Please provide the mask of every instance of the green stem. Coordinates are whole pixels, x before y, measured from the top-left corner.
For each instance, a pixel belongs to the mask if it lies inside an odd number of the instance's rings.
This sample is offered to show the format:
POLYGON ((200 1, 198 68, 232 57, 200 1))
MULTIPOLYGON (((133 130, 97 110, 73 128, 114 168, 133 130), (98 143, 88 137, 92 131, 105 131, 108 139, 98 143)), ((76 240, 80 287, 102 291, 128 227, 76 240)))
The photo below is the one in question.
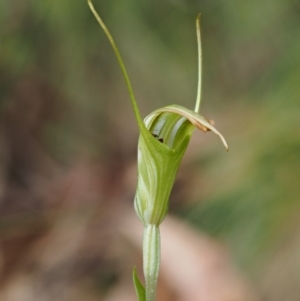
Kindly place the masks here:
POLYGON ((143 264, 145 281, 146 287, 145 285, 146 291, 146 301, 155 301, 156 297, 156 291, 160 262, 160 234, 158 226, 152 224, 148 224, 150 225, 145 226, 144 230, 143 245, 143 264))

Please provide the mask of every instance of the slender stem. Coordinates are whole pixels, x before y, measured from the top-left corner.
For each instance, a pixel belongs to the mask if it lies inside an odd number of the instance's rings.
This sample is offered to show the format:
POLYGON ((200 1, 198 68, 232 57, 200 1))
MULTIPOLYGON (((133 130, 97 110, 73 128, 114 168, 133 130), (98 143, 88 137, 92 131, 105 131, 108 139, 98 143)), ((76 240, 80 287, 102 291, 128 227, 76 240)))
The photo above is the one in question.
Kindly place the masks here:
POLYGON ((133 107, 136 118, 140 128, 142 127, 144 128, 145 127, 139 112, 131 83, 128 76, 125 66, 121 57, 120 53, 112 36, 107 28, 105 24, 95 9, 91 0, 87 0, 89 6, 92 12, 100 25, 104 31, 114 51, 125 80, 129 93, 131 102, 133 107))
POLYGON ((143 262, 144 274, 146 287, 146 301, 155 301, 156 297, 156 291, 160 262, 160 234, 158 226, 152 224, 148 224, 150 225, 145 226, 144 230, 143 245, 143 262))
POLYGON ((195 108, 195 112, 199 113, 201 98, 201 91, 202 73, 202 53, 201 44, 200 25, 200 19, 201 15, 199 13, 196 20, 196 31, 197 37, 198 55, 198 85, 196 103, 195 108))

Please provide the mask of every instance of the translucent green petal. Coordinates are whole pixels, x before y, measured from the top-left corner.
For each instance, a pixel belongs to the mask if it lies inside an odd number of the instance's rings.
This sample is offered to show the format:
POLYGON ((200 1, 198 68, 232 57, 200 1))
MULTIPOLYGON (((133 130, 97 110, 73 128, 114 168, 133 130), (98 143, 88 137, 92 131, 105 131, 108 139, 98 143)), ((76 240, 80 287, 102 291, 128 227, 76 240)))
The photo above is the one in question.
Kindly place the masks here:
POLYGON ((226 149, 227 150, 228 150, 228 146, 226 141, 222 134, 218 131, 216 130, 212 124, 212 122, 207 119, 199 114, 193 111, 179 105, 169 105, 171 106, 164 107, 155 111, 146 118, 153 118, 153 116, 158 115, 165 112, 171 112, 177 114, 186 118, 197 128, 204 132, 211 131, 218 135, 220 138, 226 149))

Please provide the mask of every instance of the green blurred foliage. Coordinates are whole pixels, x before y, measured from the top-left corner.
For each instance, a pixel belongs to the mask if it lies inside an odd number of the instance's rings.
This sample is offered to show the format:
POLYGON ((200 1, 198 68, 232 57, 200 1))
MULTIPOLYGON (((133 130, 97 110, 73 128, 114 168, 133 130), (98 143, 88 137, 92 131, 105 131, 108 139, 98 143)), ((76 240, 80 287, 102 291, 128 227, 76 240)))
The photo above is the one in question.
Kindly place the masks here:
MULTIPOLYGON (((95 5, 110 29, 118 45, 128 70, 143 116, 156 108, 175 103, 193 108, 196 93, 197 73, 195 18, 198 12, 202 12, 203 73, 203 99, 202 114, 216 120, 217 127, 226 137, 230 147, 229 154, 224 154, 221 145, 212 138, 205 142, 193 160, 197 162, 196 173, 197 184, 191 201, 177 209, 177 213, 198 227, 225 242, 232 251, 237 261, 256 277, 268 266, 268 258, 276 254, 285 240, 298 226, 300 183, 300 83, 300 2, 295 0, 268 0, 240 1, 236 0, 194 1, 189 0, 95 1, 95 5)), ((137 139, 137 129, 128 98, 127 91, 114 55, 106 38, 94 19, 85 1, 49 1, 14 0, 0 2, 0 96, 2 109, 8 105, 10 95, 19 80, 31 70, 39 70, 65 97, 66 112, 62 121, 49 123, 44 130, 44 143, 55 158, 70 164, 79 154, 103 157, 111 145, 107 143, 106 130, 112 124, 119 124, 123 131, 117 138, 109 136, 109 140, 121 139, 120 147, 125 149, 124 141, 134 144, 137 139)), ((196 139, 203 139, 198 133, 196 139)))

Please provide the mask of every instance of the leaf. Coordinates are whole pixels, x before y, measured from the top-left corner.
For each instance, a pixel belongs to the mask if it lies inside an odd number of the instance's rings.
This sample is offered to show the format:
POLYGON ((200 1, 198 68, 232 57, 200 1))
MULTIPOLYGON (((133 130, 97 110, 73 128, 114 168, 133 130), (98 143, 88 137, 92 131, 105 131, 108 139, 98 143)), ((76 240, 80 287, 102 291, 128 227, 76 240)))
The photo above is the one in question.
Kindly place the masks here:
POLYGON ((135 289, 138 299, 138 301, 144 301, 146 300, 145 289, 143 285, 142 284, 139 279, 136 271, 136 267, 134 267, 133 270, 133 281, 135 289))

